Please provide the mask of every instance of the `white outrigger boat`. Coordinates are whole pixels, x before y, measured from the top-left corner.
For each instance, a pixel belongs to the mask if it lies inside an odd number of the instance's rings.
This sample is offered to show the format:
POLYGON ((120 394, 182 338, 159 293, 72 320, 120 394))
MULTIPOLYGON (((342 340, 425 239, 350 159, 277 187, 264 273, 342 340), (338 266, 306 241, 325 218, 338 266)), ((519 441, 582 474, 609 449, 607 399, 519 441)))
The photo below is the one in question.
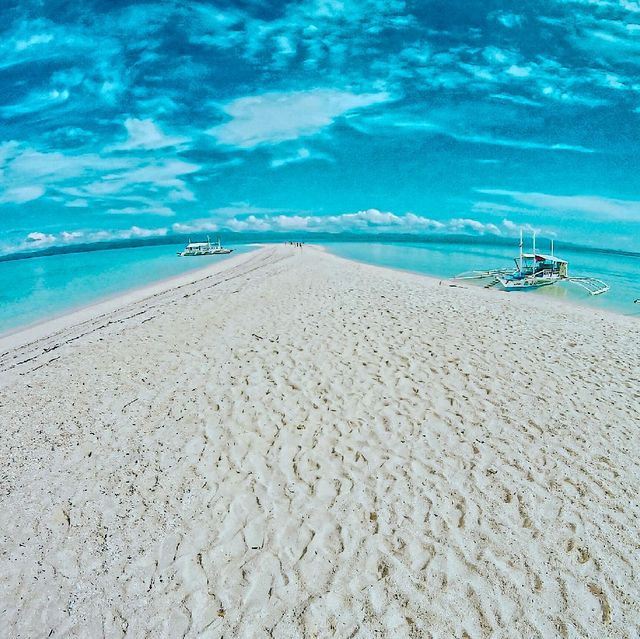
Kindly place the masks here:
POLYGON ((208 235, 206 242, 198 242, 192 243, 189 239, 189 242, 184 250, 176 254, 180 256, 200 256, 209 255, 226 254, 231 253, 234 249, 223 248, 221 245, 219 237, 216 244, 211 244, 211 243, 208 235))
POLYGON ((486 288, 497 286, 506 291, 519 291, 530 290, 562 282, 568 282, 578 285, 592 295, 599 295, 609 291, 609 286, 601 280, 591 277, 570 277, 568 273, 568 261, 554 256, 553 239, 551 243, 550 255, 536 251, 535 236, 534 232, 533 239, 532 253, 523 253, 522 231, 520 237, 520 256, 515 258, 516 270, 506 269, 494 269, 486 271, 474 271, 456 276, 454 279, 490 279, 489 283, 485 285, 486 288))

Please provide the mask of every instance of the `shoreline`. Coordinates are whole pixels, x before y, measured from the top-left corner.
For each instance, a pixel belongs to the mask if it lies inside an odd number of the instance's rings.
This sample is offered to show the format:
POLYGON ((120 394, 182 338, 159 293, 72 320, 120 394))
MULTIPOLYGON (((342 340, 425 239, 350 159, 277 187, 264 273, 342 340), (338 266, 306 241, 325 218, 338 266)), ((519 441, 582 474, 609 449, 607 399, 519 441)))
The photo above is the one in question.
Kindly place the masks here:
MULTIPOLYGON (((640 312, 625 313, 607 308, 595 308, 577 301, 562 299, 551 299, 547 297, 536 295, 536 291, 502 291, 494 289, 486 289, 482 286, 478 286, 466 283, 462 280, 456 280, 452 278, 440 277, 418 271, 398 267, 384 266, 352 258, 343 257, 334 253, 323 246, 322 249, 328 254, 337 259, 369 267, 426 278, 440 285, 467 290, 477 291, 491 299, 494 296, 499 295, 502 300, 505 295, 512 298, 517 296, 517 300, 525 300, 529 304, 538 309, 550 303, 559 308, 565 307, 566 311, 574 310, 583 311, 587 310, 591 316, 593 313, 620 318, 640 319, 640 312)), ((312 247, 316 245, 308 245, 312 247)))
MULTIPOLYGON (((607 307, 592 306, 587 302, 581 302, 579 298, 556 298, 540 295, 540 291, 502 291, 494 289, 493 293, 515 294, 524 295, 556 304, 565 304, 573 308, 585 308, 597 312, 640 319, 640 310, 633 308, 633 301, 629 304, 629 308, 621 302, 609 305, 607 302, 607 307)), ((461 280, 454 280, 455 276, 447 277, 415 270, 392 266, 377 264, 350 257, 344 257, 335 253, 330 249, 326 249, 328 253, 336 257, 361 264, 373 266, 380 268, 393 270, 399 272, 409 273, 441 281, 454 282, 456 286, 467 287, 474 289, 481 289, 485 287, 466 283, 461 280)), ((585 294, 584 300, 590 299, 589 295, 585 294)), ((605 299, 607 294, 603 294, 605 299)))
MULTIPOLYGON (((265 247, 278 247, 280 243, 256 244, 254 250, 227 259, 222 262, 201 267, 142 286, 106 296, 88 304, 84 304, 0 334, 0 354, 66 329, 74 325, 108 313, 141 300, 148 296, 160 294, 187 283, 195 282, 225 269, 227 264, 232 267, 243 262, 246 257, 265 247)), ((407 274, 426 279, 453 288, 477 291, 491 299, 498 294, 507 295, 512 298, 515 294, 493 290, 485 291, 483 287, 457 282, 454 278, 439 277, 435 275, 398 267, 384 266, 352 258, 343 257, 334 253, 323 244, 305 244, 305 248, 324 252, 336 259, 378 269, 407 274)), ((627 313, 606 308, 594 308, 574 300, 558 299, 552 300, 526 292, 518 295, 518 300, 525 299, 527 304, 539 309, 551 302, 558 309, 586 311, 590 314, 599 313, 608 316, 637 319, 640 314, 631 312, 627 313)))
POLYGON ((232 267, 242 262, 247 256, 252 255, 265 245, 256 245, 254 250, 239 254, 225 259, 219 263, 198 267, 186 272, 105 296, 87 304, 82 304, 67 310, 10 330, 0 334, 0 354, 7 350, 26 345, 31 341, 41 339, 77 324, 111 312, 150 296, 165 292, 193 281, 197 281, 223 270, 230 262, 232 267))

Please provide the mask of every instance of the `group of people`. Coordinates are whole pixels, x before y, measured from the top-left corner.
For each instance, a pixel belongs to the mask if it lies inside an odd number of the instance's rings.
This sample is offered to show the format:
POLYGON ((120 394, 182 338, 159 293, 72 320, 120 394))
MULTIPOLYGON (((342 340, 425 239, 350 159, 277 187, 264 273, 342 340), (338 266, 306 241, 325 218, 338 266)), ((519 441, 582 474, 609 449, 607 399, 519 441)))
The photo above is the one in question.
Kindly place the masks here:
POLYGON ((298 242, 288 241, 284 243, 290 245, 297 247, 302 248, 302 247, 304 243, 302 242, 298 242))

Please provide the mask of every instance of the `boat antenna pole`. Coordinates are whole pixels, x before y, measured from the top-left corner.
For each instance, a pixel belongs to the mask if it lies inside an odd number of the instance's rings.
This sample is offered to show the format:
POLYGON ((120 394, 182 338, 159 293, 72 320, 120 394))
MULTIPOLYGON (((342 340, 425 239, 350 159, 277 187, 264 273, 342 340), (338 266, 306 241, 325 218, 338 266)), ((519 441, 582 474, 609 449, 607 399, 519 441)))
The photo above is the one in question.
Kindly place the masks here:
POLYGON ((536 233, 534 229, 533 234, 533 241, 532 239, 533 245, 533 249, 532 251, 535 257, 536 249, 536 233))
POLYGON ((551 255, 553 258, 554 254, 554 240, 552 239, 550 240, 551 244, 551 255))

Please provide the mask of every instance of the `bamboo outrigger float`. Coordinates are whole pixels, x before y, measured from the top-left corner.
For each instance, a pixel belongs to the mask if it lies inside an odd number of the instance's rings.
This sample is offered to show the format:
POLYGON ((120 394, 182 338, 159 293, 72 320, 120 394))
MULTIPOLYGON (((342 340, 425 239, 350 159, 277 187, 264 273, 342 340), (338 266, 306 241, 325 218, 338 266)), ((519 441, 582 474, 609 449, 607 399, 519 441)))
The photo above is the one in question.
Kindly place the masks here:
POLYGON ((484 271, 474 271, 458 275, 455 279, 487 279, 491 280, 484 286, 488 288, 496 286, 506 291, 520 291, 531 290, 563 282, 569 282, 580 286, 591 295, 599 295, 609 291, 609 286, 601 280, 591 277, 570 277, 568 271, 568 262, 554 255, 553 240, 551 246, 550 254, 541 253, 536 250, 535 233, 534 233, 531 253, 523 253, 523 239, 521 230, 520 237, 520 252, 519 257, 515 258, 516 270, 506 269, 495 269, 484 271))

